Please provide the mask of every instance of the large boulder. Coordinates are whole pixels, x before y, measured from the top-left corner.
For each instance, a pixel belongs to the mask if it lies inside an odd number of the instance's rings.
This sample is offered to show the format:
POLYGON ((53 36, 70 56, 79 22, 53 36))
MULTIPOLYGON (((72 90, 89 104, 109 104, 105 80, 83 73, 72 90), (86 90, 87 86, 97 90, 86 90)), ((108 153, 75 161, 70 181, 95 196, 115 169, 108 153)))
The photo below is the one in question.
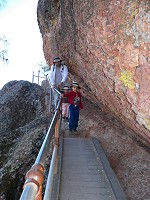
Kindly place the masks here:
POLYGON ((0 91, 0 134, 5 134, 8 132, 25 125, 31 121, 38 115, 38 111, 44 111, 44 100, 43 91, 41 87, 39 85, 31 83, 27 81, 9 81, 0 91))
POLYGON ((75 1, 71 0, 58 1, 54 0, 39 0, 37 9, 38 23, 43 39, 43 48, 45 57, 48 64, 51 65, 53 57, 57 55, 61 57, 65 61, 69 68, 69 72, 73 75, 73 80, 77 80, 82 86, 85 96, 104 111, 108 113, 112 113, 116 118, 120 119, 125 126, 135 132, 131 137, 136 138, 145 145, 149 146, 150 138, 150 78, 150 68, 149 64, 150 56, 149 48, 150 44, 149 35, 149 15, 150 7, 149 0, 137 1, 119 0, 121 1, 88 0, 84 1, 80 0, 75 1))
POLYGON ((0 182, 1 188, 0 195, 0 199, 7 200, 14 200, 19 199, 22 191, 24 180, 25 174, 30 168, 33 164, 35 160, 44 138, 46 132, 46 128, 49 123, 49 118, 45 116, 45 101, 45 95, 44 91, 41 86, 31 83, 27 81, 9 81, 0 91, 0 182))

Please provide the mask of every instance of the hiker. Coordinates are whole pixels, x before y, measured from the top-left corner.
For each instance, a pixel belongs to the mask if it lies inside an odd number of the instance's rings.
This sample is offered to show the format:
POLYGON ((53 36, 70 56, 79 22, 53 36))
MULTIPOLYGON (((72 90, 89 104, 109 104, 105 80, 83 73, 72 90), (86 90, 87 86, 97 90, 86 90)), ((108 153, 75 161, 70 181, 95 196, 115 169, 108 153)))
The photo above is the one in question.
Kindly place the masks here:
MULTIPOLYGON (((68 98, 67 97, 63 97, 62 100, 62 117, 64 120, 68 120, 69 112, 69 107, 68 98)), ((66 85, 62 88, 64 94, 66 94, 70 91, 70 87, 66 85)))
POLYGON ((55 108, 56 108, 58 101, 59 94, 53 89, 55 88, 59 91, 61 91, 63 85, 66 85, 68 74, 68 69, 66 65, 60 63, 63 61, 58 57, 55 57, 53 60, 53 64, 50 69, 50 75, 49 73, 51 87, 53 90, 54 100, 54 104, 55 108))
POLYGON ((69 106, 69 129, 72 133, 72 131, 76 132, 78 130, 76 130, 78 126, 79 116, 79 110, 82 109, 83 109, 83 107, 81 99, 81 93, 79 92, 78 91, 79 84, 77 82, 73 82, 71 86, 72 90, 68 93, 63 94, 64 97, 68 97, 68 101, 70 105, 69 106))

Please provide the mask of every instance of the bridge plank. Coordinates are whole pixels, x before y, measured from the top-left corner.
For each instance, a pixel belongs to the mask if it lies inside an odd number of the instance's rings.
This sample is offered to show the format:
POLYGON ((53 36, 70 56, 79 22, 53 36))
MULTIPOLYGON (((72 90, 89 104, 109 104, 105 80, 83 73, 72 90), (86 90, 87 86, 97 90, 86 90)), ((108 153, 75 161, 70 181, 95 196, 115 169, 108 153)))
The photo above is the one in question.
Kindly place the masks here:
POLYGON ((110 184, 105 171, 101 162, 95 151, 94 145, 90 139, 74 138, 65 138, 64 140, 62 166, 61 182, 59 199, 62 200, 84 200, 82 199, 91 200, 116 200, 116 199, 110 184))

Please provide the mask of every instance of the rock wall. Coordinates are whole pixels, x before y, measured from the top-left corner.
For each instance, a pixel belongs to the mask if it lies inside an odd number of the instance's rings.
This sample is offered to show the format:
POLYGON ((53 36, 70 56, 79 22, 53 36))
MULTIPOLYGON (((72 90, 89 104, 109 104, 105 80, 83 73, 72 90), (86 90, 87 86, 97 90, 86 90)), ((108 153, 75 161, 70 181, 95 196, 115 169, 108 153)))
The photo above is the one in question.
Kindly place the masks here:
POLYGON ((48 64, 51 65, 53 56, 59 55, 67 64, 70 72, 80 83, 84 92, 84 95, 106 112, 110 112, 123 122, 126 127, 136 132, 136 136, 133 133, 132 137, 136 138, 144 144, 149 145, 150 137, 150 64, 150 53, 149 49, 150 43, 150 30, 149 26, 150 6, 149 0, 122 0, 118 1, 114 0, 59 0, 39 0, 37 9, 38 23, 43 39, 43 47, 45 58, 48 64))
POLYGON ((0 91, 0 134, 7 134, 5 133, 9 131, 16 130, 15 129, 25 125, 31 121, 36 117, 37 117, 39 109, 40 110, 44 110, 44 93, 42 89, 39 85, 30 83, 31 82, 25 81, 11 81, 4 85, 4 86, 0 91))
POLYGON ((46 133, 46 128, 49 123, 49 117, 45 116, 45 100, 45 94, 43 90, 39 85, 25 81, 9 81, 0 91, 0 183, 1 187, 0 194, 0 199, 5 200, 14 200, 19 199, 21 194, 24 182, 25 175, 35 161, 36 157, 41 146, 46 133))

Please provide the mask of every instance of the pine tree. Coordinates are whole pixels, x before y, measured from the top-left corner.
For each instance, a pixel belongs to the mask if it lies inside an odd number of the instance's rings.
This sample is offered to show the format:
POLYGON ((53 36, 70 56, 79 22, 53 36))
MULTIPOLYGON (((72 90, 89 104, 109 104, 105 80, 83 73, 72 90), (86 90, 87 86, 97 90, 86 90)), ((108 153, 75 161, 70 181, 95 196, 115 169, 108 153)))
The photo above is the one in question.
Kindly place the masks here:
POLYGON ((0 0, 0 9, 2 9, 6 4, 6 0, 0 0))
POLYGON ((41 61, 41 62, 37 64, 40 66, 44 73, 49 71, 50 70, 49 66, 45 63, 41 61))
MULTIPOLYGON (((8 40, 7 40, 5 35, 3 36, 1 36, 0 39, 0 61, 1 59, 4 63, 8 63, 8 59, 7 50, 8 40)), ((0 10, 4 8, 6 4, 6 1, 8 0, 0 0, 0 10)))
POLYGON ((8 57, 7 50, 8 52, 7 48, 8 44, 8 40, 7 40, 5 35, 3 36, 1 36, 0 39, 0 60, 4 61, 2 62, 4 63, 8 63, 8 57))

